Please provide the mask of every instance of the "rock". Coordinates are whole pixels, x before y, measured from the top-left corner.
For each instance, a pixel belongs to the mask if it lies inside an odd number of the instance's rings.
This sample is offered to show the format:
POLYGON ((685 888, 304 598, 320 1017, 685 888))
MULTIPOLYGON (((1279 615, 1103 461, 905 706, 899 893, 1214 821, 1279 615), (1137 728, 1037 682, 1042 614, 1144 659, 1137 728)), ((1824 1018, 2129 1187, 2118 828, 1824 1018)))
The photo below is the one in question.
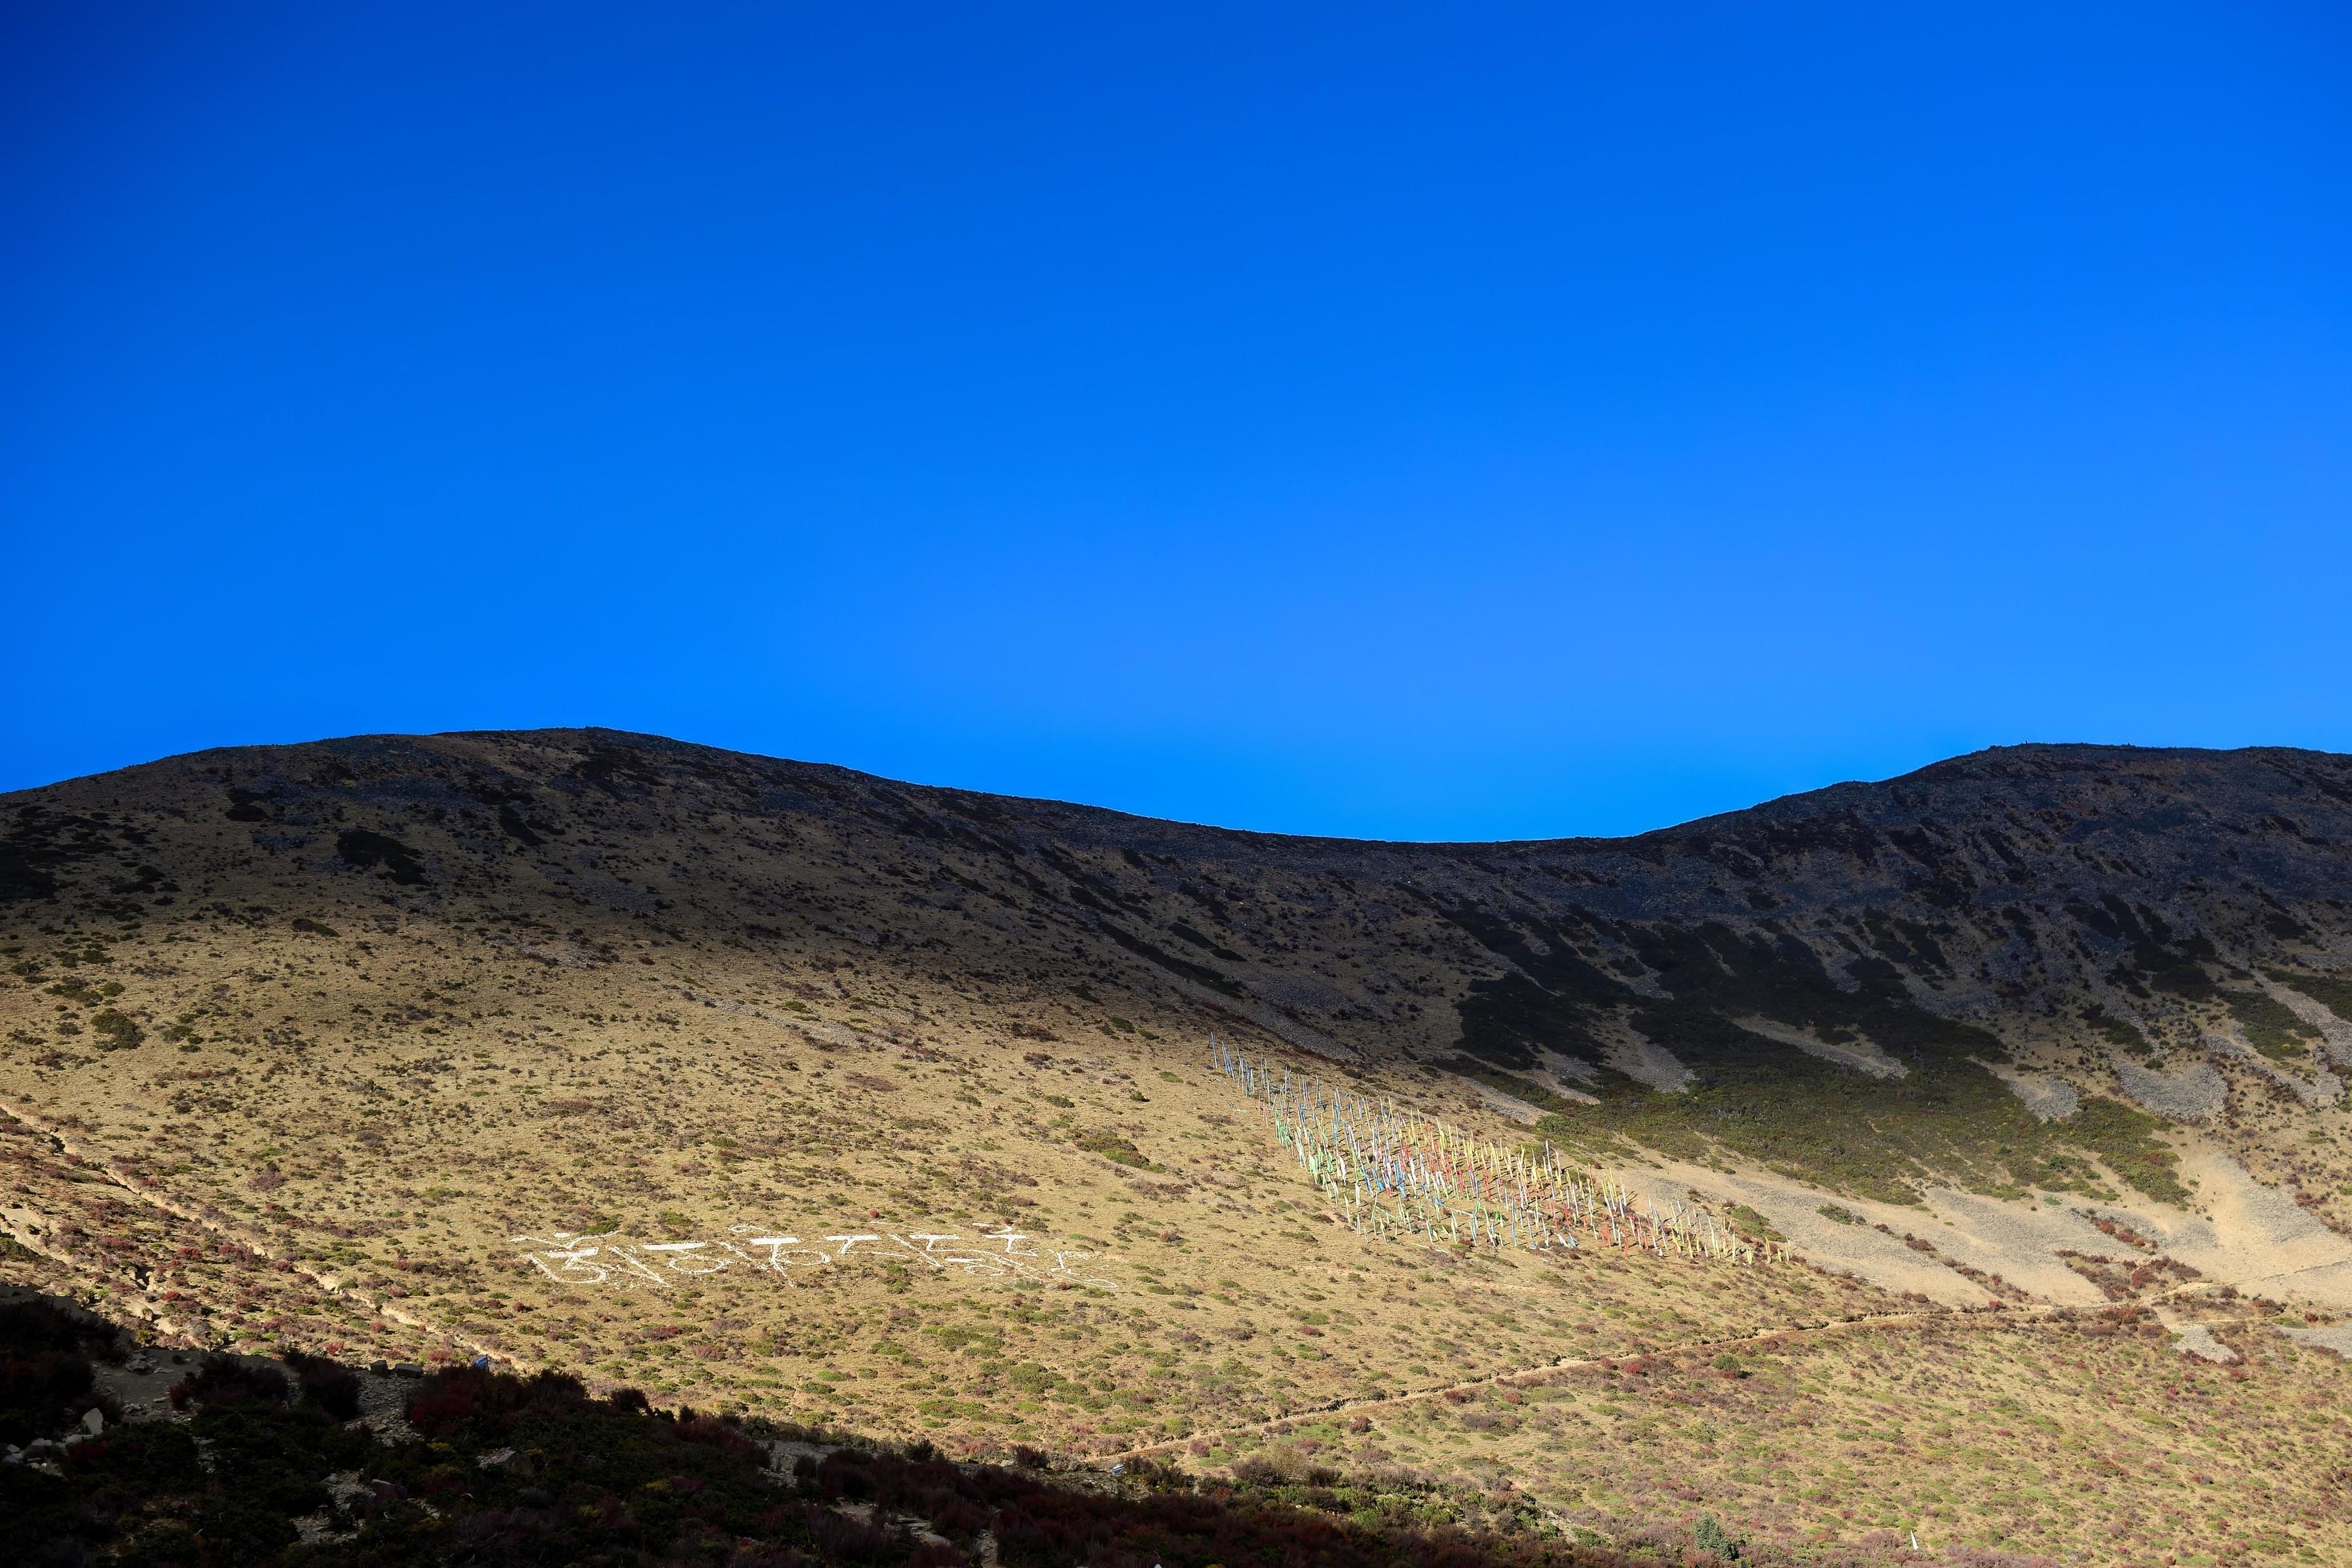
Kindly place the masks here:
POLYGON ((394 1364, 392 1370, 394 1375, 404 1377, 418 1378, 424 1376, 424 1369, 420 1364, 412 1363, 403 1363, 394 1364))
POLYGON ((95 1406, 86 1411, 81 1420, 82 1430, 93 1436, 100 1435, 104 1429, 105 1420, 102 1411, 95 1406))
POLYGON ((369 1363, 369 1371, 378 1376, 384 1376, 390 1373, 390 1365, 385 1360, 379 1358, 369 1363))

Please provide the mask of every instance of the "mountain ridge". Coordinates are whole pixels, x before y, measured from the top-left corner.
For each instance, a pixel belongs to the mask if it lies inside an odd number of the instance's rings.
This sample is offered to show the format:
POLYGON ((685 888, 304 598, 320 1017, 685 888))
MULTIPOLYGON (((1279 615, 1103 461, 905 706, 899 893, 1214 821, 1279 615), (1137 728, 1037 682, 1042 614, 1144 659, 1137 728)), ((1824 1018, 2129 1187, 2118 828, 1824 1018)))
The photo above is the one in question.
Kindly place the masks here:
POLYGON ((636 746, 743 758, 893 787, 1059 809, 1246 838, 1346 846, 1454 849, 1526 846, 1596 846, 1671 835, 1843 791, 1884 789, 2012 756, 2082 754, 2094 758, 2198 759, 2275 758, 2341 763, 2352 754, 2305 747, 2259 745, 2216 747, 2145 745, 2132 742, 2021 742, 1996 743, 1938 759, 1884 778, 1844 778, 1632 833, 1542 835, 1489 839, 1389 838, 1282 831, 1162 816, 1054 795, 1027 795, 966 785, 905 779, 845 764, 745 751, 663 735, 596 725, 554 725, 519 730, 458 730, 418 732, 383 731, 201 748, 1 791, 0 801, 150 768, 226 756, 333 747, 446 741, 496 742, 521 737, 581 737, 636 746))
MULTIPOLYGON (((47 797, 162 782, 179 816, 244 817, 254 850, 322 871, 384 876, 429 898, 439 876, 533 874, 595 919, 692 918, 733 942, 753 928, 811 954, 842 943, 879 952, 899 941, 956 954, 981 973, 1070 964, 1335 1060, 1466 1061, 1489 1094, 1554 1113, 1547 1128, 1572 1141, 1576 1103, 1613 1086, 1610 1134, 1694 1147, 1643 1095, 1745 1079, 1751 1092, 1810 1073, 1833 1100, 1862 1092, 1841 1075, 1879 1076, 1874 1104, 1952 1120, 1910 1076, 1935 1064, 1977 1121, 1990 1117, 1986 1063, 2073 1071, 2066 1095, 2135 1109, 2108 1118, 2131 1148, 2127 1180, 2167 1197, 2155 1123, 2229 1120, 2280 1093, 2318 1107, 2341 1100, 2345 1017, 2330 1006, 2352 946, 2352 758, 2273 747, 2224 751, 2039 744, 1977 752, 1876 784, 1843 783, 1640 836, 1459 845, 1304 837, 1169 822, 1091 806, 907 784, 854 771, 593 729, 374 738, 201 752, 0 800, 18 815, 0 878, 36 891, 73 848, 35 840, 47 797), (604 863, 679 810, 740 826, 690 837, 690 854, 734 861, 690 886, 649 861, 617 880, 604 863), (824 840, 815 862, 767 830, 824 840), (610 849, 564 843, 566 834, 621 833, 610 849), (340 829, 331 856, 318 834, 331 814, 340 829)), ((1881 1195, 1960 1169, 1943 1161, 1969 1130, 1929 1126, 1938 1153, 1870 1161, 1864 1186, 1881 1195)), ((1965 1181, 2016 1192, 2048 1170, 1993 1174, 1969 1161, 1965 1181)), ((1730 1137, 1747 1109, 1718 1106, 1712 1139, 1730 1137)), ((2280 1152, 2250 1136, 2234 1152, 2279 1167, 2280 1152)), ((1790 1162, 1791 1146, 1759 1137, 1744 1152, 1790 1162)), ((1999 1141, 2039 1138, 2006 1114, 1999 1141)), ((1822 1093, 1773 1113, 1818 1116, 1822 1093)))

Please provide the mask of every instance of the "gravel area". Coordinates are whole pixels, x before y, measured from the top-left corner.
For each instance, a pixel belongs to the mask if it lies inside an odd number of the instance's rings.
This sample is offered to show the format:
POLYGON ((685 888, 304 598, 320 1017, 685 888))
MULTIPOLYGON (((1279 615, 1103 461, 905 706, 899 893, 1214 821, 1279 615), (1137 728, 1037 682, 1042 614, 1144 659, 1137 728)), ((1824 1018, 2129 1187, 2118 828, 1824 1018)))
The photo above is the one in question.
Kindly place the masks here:
POLYGON ((1607 1065, 1641 1083, 1663 1092, 1678 1093, 1687 1088, 1696 1076, 1665 1047, 1628 1028, 1608 1045, 1604 1055, 1607 1065))
POLYGON ((2317 1109, 2332 1105, 2343 1097, 2344 1084, 2326 1065, 2324 1055, 2315 1055, 2313 1078, 2306 1079, 2273 1059, 2263 1057, 2235 1034, 2222 1035, 2208 1032, 2201 1037, 2209 1049, 2265 1077, 2295 1095, 2306 1108, 2317 1109))
POLYGON ((2332 1352, 2352 1361, 2352 1321, 2325 1326, 2287 1326, 2282 1331, 2290 1338, 2299 1342, 2332 1352))
POLYGON ((98 1389, 114 1397, 122 1405, 127 1418, 133 1421, 163 1417, 170 1414, 168 1392, 171 1386, 194 1372, 202 1356, 194 1352, 166 1351, 143 1347, 121 1364, 94 1363, 98 1389))
POLYGON ((2263 977, 2258 981, 2263 990, 2322 1036, 2324 1054, 2346 1068, 2352 1068, 2352 1022, 2338 1016, 2326 1005, 2294 988, 2263 977))
POLYGON ((2080 1094, 2074 1086, 2053 1075, 2017 1069, 2005 1064, 1985 1063, 1986 1069, 2006 1085, 2038 1120, 2046 1122, 2064 1120, 2074 1115, 2080 1107, 2080 1094))
POLYGON ((2181 1353, 2224 1365, 2240 1360, 2238 1352, 2220 1342, 2205 1324, 2183 1319, 2166 1310, 2158 1309, 2158 1320, 2175 1335, 2176 1348, 2181 1353))
POLYGON ((1908 1068, 1867 1043, 1836 1043, 1822 1040, 1807 1031, 1761 1017, 1739 1017, 1733 1020, 1741 1029, 1879 1079, 1907 1077, 1908 1068))
POLYGON ((1497 1113, 1529 1125, 1540 1121, 1545 1113, 1539 1107, 1478 1080, 1466 1079, 1484 1103, 1497 1113))
POLYGON ((1570 1079, 1589 1086, 1598 1081, 1599 1070, 1596 1065, 1580 1057, 1556 1049, 1547 1048, 1540 1054, 1547 1068, 1558 1079, 1570 1079))
POLYGON ((2168 1072, 2151 1071, 2127 1060, 2117 1060, 2114 1066, 2120 1088, 2126 1098, 2146 1110, 2176 1121, 2200 1121, 2219 1112, 2226 1103, 2227 1082, 2211 1062, 2200 1061, 2189 1068, 2168 1072))

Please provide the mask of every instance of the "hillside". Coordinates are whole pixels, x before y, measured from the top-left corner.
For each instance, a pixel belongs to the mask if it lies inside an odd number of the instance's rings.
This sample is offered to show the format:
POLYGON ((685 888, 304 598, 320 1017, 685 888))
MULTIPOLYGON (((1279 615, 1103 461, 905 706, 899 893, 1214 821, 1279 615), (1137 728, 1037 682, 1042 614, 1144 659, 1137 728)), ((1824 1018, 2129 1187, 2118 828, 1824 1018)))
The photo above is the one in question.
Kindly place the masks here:
MULTIPOLYGON (((936 1439, 951 1453, 1160 1454, 1212 1470, 1253 1454, 1468 1478, 1511 1510, 1609 1539, 1706 1507, 1790 1542, 1917 1528, 1926 1541, 2102 1552, 2201 1494, 2153 1433, 2116 1436, 2102 1506, 2048 1500, 2071 1465, 2003 1456, 1995 1422, 2104 1430, 2119 1387, 2244 1438, 2197 1473, 2319 1489, 2342 1427, 2297 1415, 2315 1388, 2341 1403, 2352 1268, 2352 759, 2306 752, 2008 748, 1632 838, 1444 846, 1282 838, 889 782, 840 770, 594 731, 367 739, 201 753, 0 798, 0 1091, 12 1116, 8 1268, 194 1343, 284 1341, 358 1359, 491 1356, 794 1419, 936 1439), (1740 1237, 1740 1257, 1421 1241, 1357 1228, 1347 1194, 1300 1170, 1297 1100, 1247 1100, 1213 1064, 1236 1050, 1276 1080, 1434 1114, 1494 1171, 1569 1170, 1740 1237), (1883 1409, 1933 1409, 1938 1443, 1989 1468, 2051 1470, 1941 1497, 1883 1409)), ((2308 1528, 2285 1498, 2186 1531, 2270 1531, 2347 1552, 2341 1510, 2308 1528)))

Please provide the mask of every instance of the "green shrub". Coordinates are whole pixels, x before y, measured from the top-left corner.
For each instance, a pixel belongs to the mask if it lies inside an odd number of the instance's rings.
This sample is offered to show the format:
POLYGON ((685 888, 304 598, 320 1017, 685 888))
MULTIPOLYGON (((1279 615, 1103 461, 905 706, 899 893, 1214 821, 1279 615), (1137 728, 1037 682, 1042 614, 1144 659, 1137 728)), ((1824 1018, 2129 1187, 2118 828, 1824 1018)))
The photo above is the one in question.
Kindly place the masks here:
POLYGON ((135 1047, 144 1040, 144 1032, 135 1021, 112 1008, 97 1013, 91 1019, 91 1026, 101 1037, 101 1049, 117 1050, 135 1047))
POLYGON ((1123 1166, 1149 1170, 1157 1168, 1128 1138, 1109 1132, 1098 1131, 1082 1134, 1075 1140, 1077 1147, 1086 1152, 1099 1155, 1123 1166))
POLYGON ((1738 1562, 1740 1558, 1742 1542, 1729 1536, 1713 1515, 1704 1515, 1694 1530, 1694 1542, 1699 1549, 1710 1552, 1724 1562, 1738 1562))

